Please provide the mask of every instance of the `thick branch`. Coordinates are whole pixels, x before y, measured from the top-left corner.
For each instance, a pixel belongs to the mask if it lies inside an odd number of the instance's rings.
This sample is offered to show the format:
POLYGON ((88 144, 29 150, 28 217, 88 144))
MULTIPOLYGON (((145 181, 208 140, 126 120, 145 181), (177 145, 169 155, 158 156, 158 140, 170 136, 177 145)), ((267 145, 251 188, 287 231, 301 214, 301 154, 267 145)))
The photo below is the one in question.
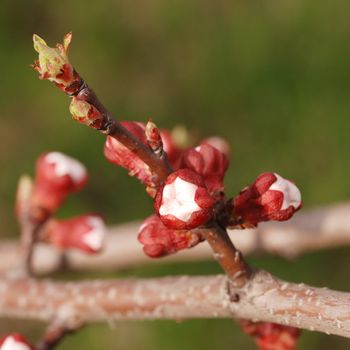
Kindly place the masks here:
MULTIPOLYGON (((311 210, 298 214, 288 222, 263 224, 254 230, 231 231, 230 235, 235 244, 244 254, 261 253, 276 254, 287 258, 291 258, 309 251, 342 246, 350 244, 350 202, 311 210)), ((135 222, 116 226, 110 229, 107 239, 104 252, 100 255, 91 257, 78 252, 72 251, 67 252, 67 261, 70 269, 121 269, 153 263, 183 261, 191 261, 207 259, 213 256, 207 244, 201 244, 194 248, 165 258, 154 260, 150 259, 141 252, 141 247, 137 240, 136 236, 141 223, 135 222)), ((60 262, 60 255, 55 249, 49 246, 39 244, 35 251, 34 262, 34 270, 38 273, 48 273, 56 269, 60 262)), ((19 266, 21 253, 19 245, 14 242, 1 242, 0 247, 0 272, 19 266)))
POLYGON ((0 284, 0 317, 7 317, 47 321, 58 320, 66 324, 68 329, 83 322, 107 321, 133 319, 184 319, 217 317, 222 318, 239 318, 278 323, 342 336, 350 337, 350 294, 326 289, 315 288, 300 284, 288 283, 273 277, 268 272, 258 271, 242 288, 232 289, 239 296, 234 302, 230 297, 227 277, 222 276, 200 277, 178 277, 142 280, 138 279, 68 283, 24 279, 2 278, 0 284))

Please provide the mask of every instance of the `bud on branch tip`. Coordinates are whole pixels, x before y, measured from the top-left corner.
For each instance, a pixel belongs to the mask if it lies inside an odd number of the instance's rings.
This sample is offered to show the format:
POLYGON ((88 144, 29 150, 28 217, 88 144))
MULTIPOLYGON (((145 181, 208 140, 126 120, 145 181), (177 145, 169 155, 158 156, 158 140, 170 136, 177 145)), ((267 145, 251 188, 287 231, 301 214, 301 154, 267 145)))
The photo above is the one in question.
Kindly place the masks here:
POLYGON ((65 88, 75 81, 74 70, 68 59, 68 50, 72 37, 72 33, 69 33, 64 36, 63 44, 57 44, 56 48, 50 48, 42 38, 35 34, 33 36, 34 48, 39 54, 39 58, 34 63, 33 68, 40 73, 39 79, 46 79, 57 84, 60 87, 65 88))

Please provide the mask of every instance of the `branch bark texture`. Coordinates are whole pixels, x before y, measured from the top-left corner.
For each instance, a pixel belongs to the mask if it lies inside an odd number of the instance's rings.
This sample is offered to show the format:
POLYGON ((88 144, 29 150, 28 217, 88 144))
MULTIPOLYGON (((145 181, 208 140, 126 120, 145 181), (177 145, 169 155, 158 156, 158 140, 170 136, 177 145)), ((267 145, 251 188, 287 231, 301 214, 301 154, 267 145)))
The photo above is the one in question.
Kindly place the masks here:
POLYGON ((348 337, 350 337, 350 294, 326 289, 315 288, 302 284, 289 283, 276 278, 264 271, 257 271, 242 288, 228 287, 229 279, 225 276, 187 277, 175 277, 156 279, 135 279, 108 281, 71 282, 67 283, 44 280, 40 281, 26 278, 14 278, 3 276, 0 282, 0 316, 39 320, 50 322, 54 320, 64 323, 71 328, 86 322, 145 319, 167 319, 220 318, 237 318, 271 322, 348 337), (234 301, 231 297, 232 291, 238 296, 234 301))

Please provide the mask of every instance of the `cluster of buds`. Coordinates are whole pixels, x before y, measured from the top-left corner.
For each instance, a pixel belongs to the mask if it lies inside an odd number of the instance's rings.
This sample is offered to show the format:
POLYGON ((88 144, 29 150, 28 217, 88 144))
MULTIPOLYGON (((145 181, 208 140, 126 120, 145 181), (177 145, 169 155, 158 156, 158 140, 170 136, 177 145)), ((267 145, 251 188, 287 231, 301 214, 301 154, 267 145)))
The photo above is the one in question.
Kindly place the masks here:
POLYGON ((233 213, 232 218, 234 223, 239 223, 246 227, 255 226, 260 222, 273 220, 276 221, 284 221, 290 219, 296 211, 300 209, 302 204, 300 191, 292 181, 283 178, 279 175, 275 173, 263 173, 249 186, 243 189, 233 201, 233 213))
POLYGON ((35 70, 39 72, 39 79, 46 79, 54 83, 63 91, 68 94, 75 94, 80 87, 81 81, 79 75, 75 72, 73 67, 70 63, 68 57, 68 51, 72 38, 72 33, 69 33, 64 37, 63 44, 57 44, 56 48, 49 47, 43 39, 36 34, 33 36, 34 48, 39 54, 39 58, 35 61, 33 66, 35 70))
MULTIPOLYGON (((162 156, 162 152, 166 152, 169 160, 175 171, 169 175, 165 182, 156 192, 154 203, 159 219, 152 218, 146 221, 147 225, 142 227, 138 240, 144 245, 144 250, 147 255, 154 257, 161 256, 176 252, 180 249, 189 248, 200 241, 199 237, 191 233, 185 234, 179 230, 190 230, 209 222, 214 214, 215 194, 223 191, 223 178, 228 166, 228 158, 218 147, 228 152, 228 148, 226 142, 217 142, 218 140, 209 140, 202 143, 199 147, 183 151, 174 142, 169 131, 165 130, 159 130, 154 123, 148 122, 147 124, 123 121, 119 123, 141 143, 153 150, 158 156, 162 156), (216 146, 211 145, 212 141, 216 146)), ((113 163, 129 170, 130 174, 137 177, 143 183, 150 188, 154 188, 154 178, 150 168, 135 154, 113 137, 108 136, 105 144, 104 153, 106 158, 113 163)))
POLYGON ((244 331, 251 336, 252 336, 259 347, 260 350, 295 350, 297 346, 297 342, 300 335, 300 330, 296 328, 277 324, 264 322, 254 323, 248 321, 246 322, 243 321, 241 325, 244 331))
MULTIPOLYGON (((145 220, 139 231, 138 239, 143 245, 144 253, 153 258, 164 256, 196 245, 204 239, 196 228, 214 222, 223 226, 255 227, 259 222, 272 220, 281 221, 288 220, 301 206, 301 195, 294 183, 274 173, 262 173, 251 185, 243 189, 236 198, 227 201, 224 191, 224 177, 229 165, 229 146, 222 138, 213 137, 205 140, 197 147, 184 150, 177 146, 168 131, 158 129, 154 123, 120 122, 124 137, 132 136, 161 159, 169 158, 173 171, 159 188, 152 170, 137 154, 109 135, 104 146, 104 154, 108 160, 128 170, 131 176, 135 176, 144 184, 154 199, 155 214, 145 220)), ((63 44, 57 44, 56 48, 48 47, 45 41, 35 34, 33 38, 35 50, 39 53, 39 58, 34 64, 34 69, 38 71, 41 79, 46 79, 54 83, 68 95, 73 96, 70 106, 70 111, 74 119, 95 129, 104 130, 105 117, 99 110, 98 103, 92 104, 88 96, 87 87, 69 62, 67 53, 72 37, 70 32, 64 38, 63 44)), ((86 170, 79 162, 58 152, 51 152, 40 157, 37 164, 37 175, 33 189, 24 181, 19 197, 26 199, 30 191, 31 208, 48 218, 55 213, 69 194, 79 190, 85 185, 87 178, 86 170)), ((61 249, 74 248, 90 253, 95 253, 101 250, 105 228, 102 219, 95 215, 85 215, 66 220, 52 220, 47 224, 44 239, 61 249)), ((253 337, 261 350, 295 350, 300 331, 294 328, 270 323, 255 323, 242 321, 242 328, 253 337)), ((28 350, 32 349, 23 337, 17 334, 12 334, 0 339, 0 350, 28 350)), ((19 211, 24 207, 19 205, 19 211)))
POLYGON ((102 249, 106 228, 104 222, 100 216, 92 215, 84 215, 65 220, 53 220, 49 222, 45 231, 45 236, 46 240, 55 246, 63 250, 66 249, 77 249, 90 254, 99 253, 102 249))
POLYGON ((209 221, 213 215, 214 200, 205 185, 203 178, 198 174, 189 169, 180 169, 169 175, 164 184, 158 191, 154 202, 155 208, 162 222, 169 228, 180 230, 181 229, 192 229, 202 225, 209 221))
POLYGON ((60 207, 67 196, 73 192, 80 191, 85 185, 88 178, 86 168, 78 161, 59 152, 50 152, 40 156, 37 162, 36 169, 36 175, 32 198, 32 203, 33 207, 38 208, 51 215, 60 207))
POLYGON ((4 336, 0 338, 0 350, 33 350, 33 348, 24 337, 20 334, 16 333, 12 333, 4 336))
POLYGON ((59 152, 50 152, 41 155, 37 161, 36 170, 36 175, 33 187, 31 187, 26 178, 20 182, 21 189, 17 201, 17 215, 23 215, 23 210, 27 210, 30 218, 36 222, 48 222, 40 234, 39 239, 47 242, 61 249, 78 249, 86 253, 96 253, 100 252, 102 248, 105 229, 104 223, 100 217, 96 215, 84 215, 67 220, 56 220, 52 217, 59 208, 60 208, 67 196, 82 189, 87 182, 88 178, 87 170, 79 161, 59 152), (30 206, 26 206, 24 202, 28 202, 30 206))
POLYGON ((156 258, 175 253, 180 250, 193 247, 203 240, 198 234, 187 230, 176 230, 166 227, 157 215, 153 215, 146 219, 140 228, 138 236, 138 240, 144 246, 143 250, 145 254, 152 258, 156 258))

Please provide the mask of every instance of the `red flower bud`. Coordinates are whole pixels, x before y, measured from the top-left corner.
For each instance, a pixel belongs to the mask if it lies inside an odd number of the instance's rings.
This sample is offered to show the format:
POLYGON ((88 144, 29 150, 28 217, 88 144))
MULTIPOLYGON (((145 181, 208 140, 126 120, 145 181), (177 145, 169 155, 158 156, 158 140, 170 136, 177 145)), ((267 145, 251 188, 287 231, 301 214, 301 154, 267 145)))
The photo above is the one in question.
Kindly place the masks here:
POLYGON ((200 235, 187 231, 181 231, 170 229, 165 226, 157 215, 153 215, 146 219, 140 228, 138 238, 139 242, 144 245, 143 249, 145 254, 152 258, 156 258, 175 253, 180 250, 193 247, 203 240, 200 235))
POLYGON ((147 143, 150 147, 156 154, 162 151, 163 149, 163 141, 161 137, 159 128, 150 119, 145 126, 145 132, 147 143))
POLYGON ((31 345, 27 342, 26 338, 24 337, 20 334, 16 333, 12 333, 4 336, 0 338, 0 350, 31 350, 33 349, 31 345))
POLYGON ((181 169, 168 176, 164 186, 158 190, 155 200, 155 207, 162 221, 168 228, 177 229, 191 229, 199 226, 207 222, 212 217, 214 201, 207 189, 201 176, 188 169, 181 169))
POLYGON ((206 186, 210 192, 223 191, 223 184, 224 176, 229 164, 228 158, 224 154, 214 147, 206 143, 202 143, 201 145, 195 148, 191 148, 184 153, 182 158, 181 167, 187 168, 192 170, 203 177, 206 186))
POLYGON ((62 249, 66 249, 73 248, 78 249, 87 253, 96 253, 100 252, 103 246, 103 241, 105 234, 105 225, 101 217, 94 215, 83 215, 67 220, 57 220, 53 221, 48 225, 47 232, 47 240, 54 245, 62 249))
MULTIPOLYGON (((109 161, 113 163, 129 170, 131 176, 135 176, 143 183, 149 186, 154 186, 153 177, 148 165, 143 162, 138 156, 123 145, 118 141, 112 137, 108 136, 105 144, 104 151, 104 155, 109 161)), ((147 146, 147 142, 145 134, 145 126, 143 123, 133 122, 127 122, 125 121, 120 123, 135 137, 142 143, 147 146)))
POLYGON ((78 191, 87 183, 87 172, 85 167, 78 161, 59 152, 50 152, 39 157, 36 168, 36 177, 33 192, 33 205, 42 208, 49 213, 55 212, 60 206, 69 193, 78 191))
POLYGON ((300 191, 293 182, 283 178, 275 173, 262 173, 255 181, 252 185, 242 190, 234 200, 234 215, 237 220, 249 225, 256 226, 258 222, 271 220, 280 221, 289 220, 296 211, 300 209, 302 204, 300 191))
POLYGON ((300 335, 300 330, 296 328, 272 323, 263 322, 253 323, 248 321, 246 324, 242 323, 243 330, 248 334, 253 337, 258 346, 260 350, 295 350, 297 346, 297 342, 300 335))
POLYGON ((222 153, 228 158, 230 158, 230 152, 231 154, 230 146, 226 140, 218 136, 214 136, 205 139, 201 142, 204 144, 208 144, 212 146, 222 153))
POLYGON ((166 153, 167 153, 169 161, 174 169, 178 169, 179 168, 179 164, 183 150, 175 143, 171 134, 169 130, 163 129, 160 133, 163 143, 163 148, 166 153))

